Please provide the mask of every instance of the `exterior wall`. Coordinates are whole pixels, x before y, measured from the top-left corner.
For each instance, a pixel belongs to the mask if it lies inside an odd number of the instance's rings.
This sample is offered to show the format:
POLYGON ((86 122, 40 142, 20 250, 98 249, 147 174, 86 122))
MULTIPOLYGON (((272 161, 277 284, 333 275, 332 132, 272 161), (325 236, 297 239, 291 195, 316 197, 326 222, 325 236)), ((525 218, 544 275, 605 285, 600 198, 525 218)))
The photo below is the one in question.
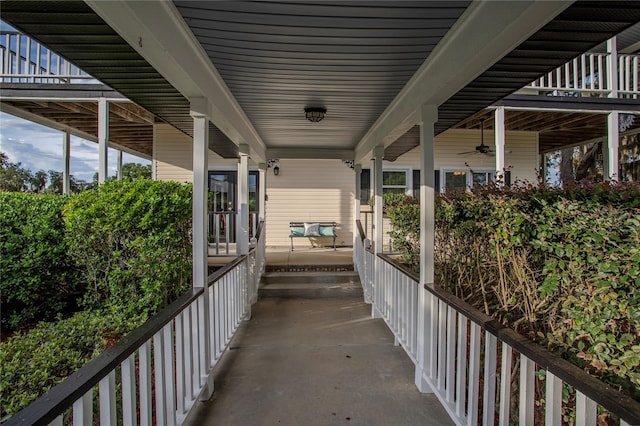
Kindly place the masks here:
MULTIPOLYGON (((152 168, 153 175, 155 180, 186 182, 192 182, 193 178, 193 143, 191 138, 170 125, 162 123, 154 125, 154 144, 152 168)), ((218 168, 229 170, 237 170, 237 159, 224 159, 210 150, 208 160, 210 170, 218 168)))
MULTIPOLYGON (((436 170, 449 169, 465 169, 469 168, 478 170, 482 169, 495 170, 495 157, 477 154, 466 155, 457 155, 461 152, 473 151, 481 141, 479 130, 463 129, 452 129, 436 137, 435 144, 435 166, 436 170)), ((520 181, 536 182, 537 178, 536 170, 538 166, 538 138, 536 132, 507 131, 505 137, 505 167, 511 167, 511 182, 520 181)), ((385 171, 395 168, 402 169, 420 169, 420 155, 419 146, 392 162, 384 162, 385 171)), ((494 134, 492 130, 484 130, 484 143, 493 148, 494 134)))
MULTIPOLYGON (((266 245, 271 246, 290 246, 289 221, 334 221, 338 223, 336 244, 351 246, 353 241, 353 202, 355 194, 355 178, 354 171, 338 160, 280 159, 280 172, 278 176, 273 175, 272 169, 267 170, 266 235, 266 245)), ((310 248, 311 244, 309 238, 293 238, 295 248, 310 248)), ((327 238, 318 240, 325 245, 331 244, 332 240, 327 238)))

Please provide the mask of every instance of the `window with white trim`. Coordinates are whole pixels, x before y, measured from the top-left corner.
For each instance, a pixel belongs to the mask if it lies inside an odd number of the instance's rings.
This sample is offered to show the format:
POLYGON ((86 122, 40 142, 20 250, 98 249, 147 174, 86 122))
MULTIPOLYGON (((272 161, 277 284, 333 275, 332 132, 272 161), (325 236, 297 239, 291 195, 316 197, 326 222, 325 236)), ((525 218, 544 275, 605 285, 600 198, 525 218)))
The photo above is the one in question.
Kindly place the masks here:
POLYGON ((388 193, 393 193, 406 194, 408 190, 410 184, 408 174, 406 170, 383 170, 383 194, 388 193))
POLYGON ((464 170, 446 169, 441 172, 442 191, 465 191, 472 188, 480 186, 484 186, 491 182, 495 182, 495 172, 492 170, 464 170))

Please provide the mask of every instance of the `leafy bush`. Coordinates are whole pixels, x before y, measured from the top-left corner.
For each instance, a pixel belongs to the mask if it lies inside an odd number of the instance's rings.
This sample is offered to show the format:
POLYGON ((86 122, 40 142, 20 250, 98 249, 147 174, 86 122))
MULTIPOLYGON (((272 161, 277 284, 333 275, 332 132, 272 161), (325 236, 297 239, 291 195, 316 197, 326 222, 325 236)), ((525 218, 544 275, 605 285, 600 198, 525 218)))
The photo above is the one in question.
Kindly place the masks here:
MULTIPOLYGON (((443 287, 497 319, 550 348, 603 380, 640 398, 640 186, 636 184, 611 184, 605 183, 561 190, 544 187, 525 187, 512 190, 492 187, 472 192, 450 193, 438 197, 436 205, 436 280, 443 287)), ((415 268, 419 251, 419 216, 409 202, 391 208, 388 214, 394 227, 394 235, 403 240, 408 260, 412 260, 415 268)))
POLYGON ((23 333, 18 333, 0 345, 0 397, 1 403, 0 421, 3 421, 28 405, 112 344, 118 338, 143 324, 146 319, 144 316, 132 318, 115 309, 106 311, 89 311, 79 312, 69 318, 53 323, 41 323, 35 328, 23 333))
POLYGON ((75 196, 65 207, 64 216, 67 227, 66 239, 71 255, 84 272, 87 288, 82 303, 85 308, 97 308, 105 306, 122 306, 134 316, 144 312, 155 312, 188 289, 191 284, 191 186, 172 182, 161 182, 142 179, 134 181, 112 181, 75 196))
POLYGON ((62 208, 68 198, 61 196, 19 193, 0 193, 0 240, 0 255, 1 326, 4 333, 44 320, 53 320, 58 313, 67 311, 75 306, 75 300, 79 295, 79 274, 67 254, 67 247, 64 237, 65 228, 62 216, 62 208))

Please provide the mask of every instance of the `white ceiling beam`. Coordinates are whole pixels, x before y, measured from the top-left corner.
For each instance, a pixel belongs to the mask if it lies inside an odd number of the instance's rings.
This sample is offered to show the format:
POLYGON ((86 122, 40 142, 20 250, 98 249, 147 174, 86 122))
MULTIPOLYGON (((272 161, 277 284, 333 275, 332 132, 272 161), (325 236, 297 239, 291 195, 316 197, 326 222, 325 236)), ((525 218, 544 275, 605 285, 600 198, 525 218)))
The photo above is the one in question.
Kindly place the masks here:
POLYGON ((258 162, 266 162, 266 146, 224 81, 174 5, 172 1, 146 2, 130 2, 123 0, 112 1, 86 0, 87 4, 132 47, 160 73, 165 79, 188 100, 205 97, 209 103, 209 120, 237 145, 244 143, 249 144, 252 159, 258 162))
POLYGON ((519 45, 570 5, 574 1, 545 1, 524 0, 507 2, 497 1, 474 1, 453 26, 422 65, 356 146, 354 159, 358 163, 364 160, 375 146, 381 143, 388 145, 417 123, 416 111, 423 105, 427 104, 439 106, 491 66, 519 45))
POLYGON ((353 160, 353 150, 351 149, 314 148, 272 148, 267 150, 267 159, 328 159, 353 160))

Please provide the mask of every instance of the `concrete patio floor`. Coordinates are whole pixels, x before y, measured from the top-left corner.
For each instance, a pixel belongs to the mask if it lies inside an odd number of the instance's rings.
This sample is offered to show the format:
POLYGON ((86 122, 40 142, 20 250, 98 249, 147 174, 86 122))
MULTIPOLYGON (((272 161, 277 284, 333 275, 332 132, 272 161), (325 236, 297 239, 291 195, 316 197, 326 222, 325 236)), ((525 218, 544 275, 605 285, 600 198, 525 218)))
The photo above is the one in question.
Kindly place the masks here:
POLYGON ((359 298, 309 299, 273 299, 260 299, 253 307, 253 319, 244 322, 215 369, 215 393, 209 401, 197 402, 185 424, 193 426, 204 425, 446 425, 453 424, 435 396, 419 393, 413 383, 414 371, 413 365, 400 346, 394 346, 394 339, 382 319, 371 319, 370 307, 359 298))

